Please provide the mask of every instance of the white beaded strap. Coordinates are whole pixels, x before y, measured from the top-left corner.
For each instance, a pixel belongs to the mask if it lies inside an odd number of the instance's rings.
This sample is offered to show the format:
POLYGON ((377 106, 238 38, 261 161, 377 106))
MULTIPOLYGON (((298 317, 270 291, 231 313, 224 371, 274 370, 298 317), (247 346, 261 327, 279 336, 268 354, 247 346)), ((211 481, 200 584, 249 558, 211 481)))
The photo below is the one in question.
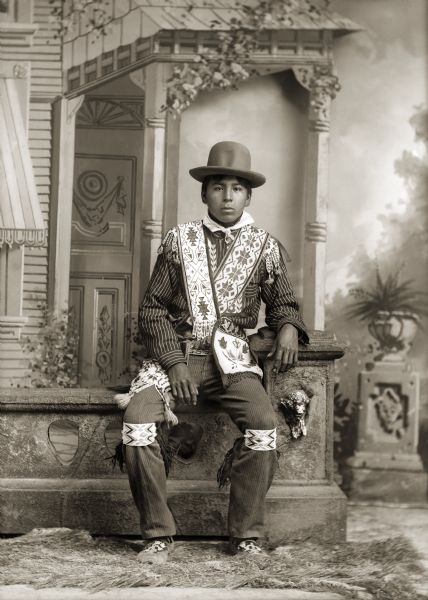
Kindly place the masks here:
POLYGON ((249 448, 253 450, 262 451, 267 451, 276 449, 276 428, 269 430, 257 430, 247 429, 245 433, 245 445, 249 448))
POLYGON ((124 445, 135 446, 146 446, 152 444, 157 436, 156 425, 155 423, 150 423, 134 424, 123 422, 122 437, 124 445))

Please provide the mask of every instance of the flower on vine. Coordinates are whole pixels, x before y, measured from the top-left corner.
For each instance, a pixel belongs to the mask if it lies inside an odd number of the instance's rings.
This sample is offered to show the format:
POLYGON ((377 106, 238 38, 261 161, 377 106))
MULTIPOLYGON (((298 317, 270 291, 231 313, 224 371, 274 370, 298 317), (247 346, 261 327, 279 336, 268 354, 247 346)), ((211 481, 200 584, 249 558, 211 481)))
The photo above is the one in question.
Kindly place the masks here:
POLYGON ((245 72, 241 65, 235 62, 234 62, 232 63, 231 63, 230 67, 233 73, 237 74, 240 73, 245 72))

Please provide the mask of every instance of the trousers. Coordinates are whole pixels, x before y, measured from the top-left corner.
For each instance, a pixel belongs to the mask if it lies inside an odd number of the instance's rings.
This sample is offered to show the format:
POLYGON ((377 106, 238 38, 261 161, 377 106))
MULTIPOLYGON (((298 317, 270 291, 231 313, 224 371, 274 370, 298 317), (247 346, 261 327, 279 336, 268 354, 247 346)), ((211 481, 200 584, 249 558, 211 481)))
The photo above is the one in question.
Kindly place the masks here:
MULTIPOLYGON (((276 435, 276 419, 271 403, 259 378, 252 374, 241 374, 225 389, 212 355, 190 355, 188 361, 189 368, 198 390, 198 404, 206 399, 216 402, 231 418, 244 436, 237 444, 232 464, 228 516, 228 533, 233 538, 260 538, 264 532, 264 508, 265 498, 271 484, 277 462, 275 445, 257 444, 257 433, 268 432, 270 436, 276 435)), ((176 531, 174 519, 167 502, 167 479, 161 450, 155 435, 150 434, 138 445, 129 445, 124 441, 124 454, 131 491, 140 516, 141 535, 145 539, 174 535, 176 531)), ((161 424, 164 420, 164 408, 160 393, 152 386, 134 394, 124 413, 124 423, 139 424, 161 424)))

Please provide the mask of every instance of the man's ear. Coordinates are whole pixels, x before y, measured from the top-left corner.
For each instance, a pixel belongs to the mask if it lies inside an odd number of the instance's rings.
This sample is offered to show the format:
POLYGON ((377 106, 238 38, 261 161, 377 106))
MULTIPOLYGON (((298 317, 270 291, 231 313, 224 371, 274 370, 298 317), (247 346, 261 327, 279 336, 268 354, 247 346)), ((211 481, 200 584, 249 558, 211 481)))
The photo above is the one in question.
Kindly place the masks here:
POLYGON ((201 193, 201 198, 203 203, 205 204, 207 203, 206 198, 206 197, 205 193, 201 193))
POLYGON ((247 199, 245 203, 245 207, 248 207, 250 205, 251 199, 251 195, 248 195, 247 199))

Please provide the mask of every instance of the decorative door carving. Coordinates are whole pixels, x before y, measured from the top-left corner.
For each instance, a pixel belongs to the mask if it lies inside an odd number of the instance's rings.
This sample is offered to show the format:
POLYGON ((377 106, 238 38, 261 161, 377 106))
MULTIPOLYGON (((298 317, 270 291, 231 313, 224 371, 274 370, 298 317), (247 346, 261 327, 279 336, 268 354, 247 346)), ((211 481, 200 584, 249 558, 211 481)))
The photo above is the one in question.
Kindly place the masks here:
POLYGON ((112 100, 87 98, 77 117, 73 196, 70 300, 80 333, 79 365, 81 377, 80 382, 83 387, 111 386, 128 380, 123 377, 129 358, 129 337, 127 333, 131 325, 131 315, 138 310, 134 292, 138 288, 139 266, 138 262, 139 228, 135 226, 138 209, 136 199, 139 194, 138 182, 141 178, 142 159, 141 152, 143 134, 142 125, 138 118, 141 111, 137 102, 121 102, 112 100))

